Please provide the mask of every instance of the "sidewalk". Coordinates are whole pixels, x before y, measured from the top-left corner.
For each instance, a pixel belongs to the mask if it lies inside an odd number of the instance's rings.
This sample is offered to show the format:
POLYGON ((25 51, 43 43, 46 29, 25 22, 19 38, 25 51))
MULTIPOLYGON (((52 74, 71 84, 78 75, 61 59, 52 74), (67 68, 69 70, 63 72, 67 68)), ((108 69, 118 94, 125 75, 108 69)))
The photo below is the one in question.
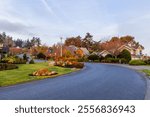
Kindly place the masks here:
POLYGON ((117 64, 120 66, 127 67, 131 69, 138 70, 142 70, 146 69, 150 70, 150 66, 133 66, 122 64, 117 64))

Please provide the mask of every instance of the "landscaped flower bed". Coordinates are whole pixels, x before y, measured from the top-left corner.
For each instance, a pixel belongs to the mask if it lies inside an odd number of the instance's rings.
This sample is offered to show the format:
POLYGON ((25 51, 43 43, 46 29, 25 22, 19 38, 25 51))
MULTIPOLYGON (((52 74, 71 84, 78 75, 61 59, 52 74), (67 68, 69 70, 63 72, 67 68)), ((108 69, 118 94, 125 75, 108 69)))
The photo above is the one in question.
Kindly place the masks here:
POLYGON ((31 74, 33 76, 50 76, 58 74, 58 73, 54 71, 50 71, 46 68, 42 69, 36 71, 31 74))
MULTIPOLYGON (((19 69, 7 70, 0 71, 0 87, 4 86, 8 86, 21 83, 28 82, 36 80, 39 80, 49 78, 53 78, 53 77, 62 75, 74 72, 74 71, 78 71, 76 69, 66 68, 54 66, 50 66, 49 67, 48 62, 40 62, 42 63, 28 64, 21 64, 17 65, 19 69), (47 68, 50 73, 51 71, 51 76, 33 76, 33 72, 36 72, 40 70, 40 69, 44 69, 47 68), (54 75, 55 73, 56 75, 54 75), (56 73, 57 71, 57 74, 56 73)), ((12 64, 10 65, 14 65, 16 64, 12 64)))
POLYGON ((84 63, 82 63, 74 61, 55 61, 54 65, 56 66, 70 68, 83 68, 84 67, 84 63))

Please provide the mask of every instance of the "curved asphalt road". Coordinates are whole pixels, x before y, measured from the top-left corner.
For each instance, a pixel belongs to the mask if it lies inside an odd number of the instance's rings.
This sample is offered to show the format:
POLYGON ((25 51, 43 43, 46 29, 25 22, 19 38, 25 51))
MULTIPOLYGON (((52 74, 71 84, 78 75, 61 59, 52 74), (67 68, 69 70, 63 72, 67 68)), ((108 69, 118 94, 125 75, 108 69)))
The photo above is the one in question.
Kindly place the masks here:
POLYGON ((87 99, 89 100, 94 99, 92 100, 97 100, 101 99, 106 100, 110 99, 111 100, 120 100, 124 99, 129 100, 134 99, 140 99, 138 100, 144 99, 145 95, 146 87, 146 81, 136 72, 127 68, 116 66, 115 65, 103 64, 86 63, 86 68, 76 73, 72 73, 68 75, 66 75, 51 79, 47 79, 38 81, 34 81, 29 83, 22 84, 13 86, 0 88, 0 99, 11 99, 28 100, 28 99, 32 100, 36 99, 38 100, 43 99, 41 100, 58 99, 62 100, 66 99, 73 100, 71 99, 79 100, 77 99, 83 100, 87 99))

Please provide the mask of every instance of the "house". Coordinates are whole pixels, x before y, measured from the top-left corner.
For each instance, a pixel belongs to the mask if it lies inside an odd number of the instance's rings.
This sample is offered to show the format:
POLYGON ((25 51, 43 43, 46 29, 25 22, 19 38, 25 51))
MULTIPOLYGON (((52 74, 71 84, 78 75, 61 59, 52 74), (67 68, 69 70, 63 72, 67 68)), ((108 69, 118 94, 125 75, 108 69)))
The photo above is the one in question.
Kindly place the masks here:
POLYGON ((10 50, 10 54, 12 55, 15 55, 23 53, 23 49, 19 47, 12 47, 8 50, 10 50))
POLYGON ((105 57, 108 55, 112 55, 111 54, 109 51, 105 50, 104 50, 100 52, 99 51, 98 56, 105 57))
POLYGON ((82 47, 76 50, 76 54, 81 57, 86 56, 88 56, 90 54, 88 50, 85 48, 82 47))
POLYGON ((146 55, 145 54, 142 58, 142 60, 150 60, 150 56, 146 55))
POLYGON ((142 52, 144 49, 144 47, 139 44, 132 42, 131 42, 118 46, 118 48, 113 48, 110 50, 104 50, 98 53, 100 54, 97 55, 104 57, 108 55, 114 55, 115 52, 116 55, 120 53, 124 50, 128 50, 129 51, 131 55, 131 59, 134 60, 143 59, 143 55, 144 56, 142 52))
POLYGON ((136 45, 128 44, 127 45, 123 45, 119 48, 118 49, 119 52, 122 52, 124 50, 128 50, 130 52, 132 60, 136 60, 144 58, 143 57, 143 53, 141 52, 145 49, 140 45, 136 45))
POLYGON ((75 56, 73 57, 77 56, 76 53, 76 52, 78 49, 76 46, 72 45, 70 46, 64 46, 63 49, 63 55, 66 55, 68 52, 72 55, 70 56, 75 56))
POLYGON ((4 44, 0 43, 0 59, 2 59, 2 51, 3 45, 4 44))
MULTIPOLYGON (((80 48, 73 45, 69 45, 71 46, 62 46, 62 55, 65 57, 69 57, 67 56, 78 58, 85 56, 88 56, 89 55, 89 51, 85 48, 82 47, 80 48)), ((61 46, 57 45, 55 46, 54 46, 51 48, 52 52, 51 53, 51 57, 60 57, 61 53, 61 46)))
POLYGON ((90 54, 92 55, 98 55, 99 52, 95 52, 95 51, 90 54))
POLYGON ((3 46, 3 43, 0 43, 0 50, 3 46))
POLYGON ((82 50, 83 54, 83 55, 88 56, 90 54, 88 50, 86 49, 88 48, 85 48, 81 47, 80 49, 82 50))
POLYGON ((2 59, 2 58, 7 56, 9 53, 9 47, 4 45, 2 42, 0 45, 0 59, 2 59))
POLYGON ((71 45, 67 47, 71 48, 74 52, 75 51, 79 48, 73 45, 71 45))

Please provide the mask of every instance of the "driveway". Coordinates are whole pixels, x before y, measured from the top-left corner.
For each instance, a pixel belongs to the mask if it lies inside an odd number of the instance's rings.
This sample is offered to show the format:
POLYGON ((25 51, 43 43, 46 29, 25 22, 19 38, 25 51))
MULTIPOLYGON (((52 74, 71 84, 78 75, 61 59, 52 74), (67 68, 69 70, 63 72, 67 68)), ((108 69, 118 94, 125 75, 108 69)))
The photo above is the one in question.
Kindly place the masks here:
POLYGON ((6 99, 33 100, 49 100, 53 99, 66 100, 66 99, 73 100, 105 100, 142 100, 145 98, 146 86, 146 80, 140 75, 135 71, 124 67, 113 65, 108 64, 90 63, 86 63, 86 67, 82 70, 78 72, 73 73, 66 75, 51 79, 47 79, 38 81, 34 81, 29 83, 22 84, 8 87, 1 87, 0 90, 0 99, 6 99))

